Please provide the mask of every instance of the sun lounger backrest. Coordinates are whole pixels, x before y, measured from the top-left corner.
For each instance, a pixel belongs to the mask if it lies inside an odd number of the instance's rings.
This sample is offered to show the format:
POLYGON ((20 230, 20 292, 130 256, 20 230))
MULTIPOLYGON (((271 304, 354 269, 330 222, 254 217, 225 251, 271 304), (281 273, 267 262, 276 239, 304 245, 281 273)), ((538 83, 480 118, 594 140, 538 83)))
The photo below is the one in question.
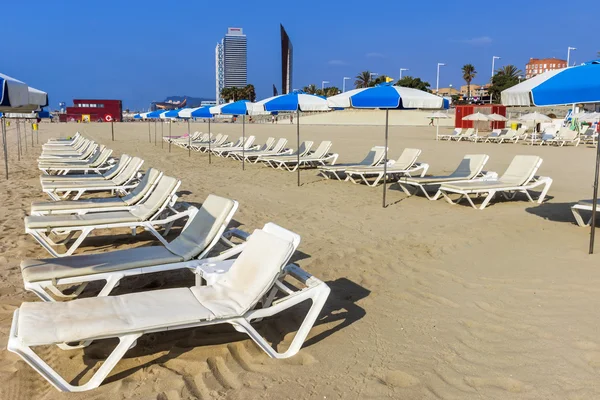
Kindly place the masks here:
POLYGON ((112 153, 112 149, 104 149, 93 164, 89 164, 92 166, 97 167, 103 165, 108 159, 112 153))
POLYGON ((455 128, 452 134, 453 135, 460 135, 462 131, 462 128, 455 128))
POLYGON ((302 156, 309 152, 313 144, 313 141, 306 141, 302 142, 298 150, 292 153, 294 156, 298 154, 299 152, 300 156, 302 156))
POLYGON ((243 147, 246 149, 250 148, 253 144, 256 138, 254 137, 256 136, 250 136, 248 137, 247 137, 245 142, 244 143, 243 147))
POLYGON ((283 138, 280 138, 275 145, 271 151, 275 153, 278 153, 282 151, 285 147, 287 143, 287 139, 283 138))
POLYGON ((111 179, 115 177, 130 161, 131 157, 126 154, 124 154, 120 157, 119 161, 108 170, 102 174, 103 177, 107 179, 111 179))
POLYGON ((142 200, 145 195, 153 188, 162 174, 162 172, 157 170, 153 168, 149 168, 146 172, 143 177, 139 183, 132 191, 121 199, 128 205, 133 205, 137 203, 142 200))
POLYGON ((116 176, 112 180, 115 185, 119 186, 124 184, 132 178, 133 176, 139 169, 143 163, 143 160, 138 157, 133 157, 124 169, 116 176))
POLYGON ((275 138, 271 137, 269 137, 266 141, 264 145, 264 147, 266 151, 271 150, 275 142, 275 138))
POLYGON ((210 194, 185 228, 178 237, 168 244, 167 247, 171 252, 180 256, 186 260, 190 260, 201 255, 208 246, 220 237, 224 229, 233 215, 238 205, 236 201, 210 194))
POLYGON ((385 147, 381 146, 374 146, 362 161, 357 164, 363 166, 373 166, 379 164, 383 158, 385 153, 385 147))
POLYGON ((329 151, 332 145, 332 142, 328 141, 322 141, 315 151, 311 154, 307 156, 310 158, 319 159, 325 156, 329 151))
POLYGON ((541 164, 542 160, 539 156, 525 155, 516 155, 513 159, 506 171, 499 179, 501 182, 510 184, 516 186, 520 186, 528 182, 535 174, 541 164))
POLYGON ((475 129, 473 128, 469 128, 460 136, 464 136, 466 137, 474 135, 475 131, 475 129))
POLYGON ((421 149, 405 148, 398 159, 393 166, 394 169, 407 169, 413 166, 417 159, 421 153, 421 149))
POLYGON ((490 156, 483 154, 475 154, 473 155, 466 155, 460 163, 454 172, 449 175, 449 177, 463 178, 467 179, 471 179, 480 173, 490 156))
POLYGON ((578 134, 577 131, 572 130, 568 128, 562 128, 560 132, 559 133, 559 138, 561 139, 568 140, 572 140, 576 138, 578 134))
POLYGON ((260 230, 255 230, 248 240, 244 250, 234 262, 230 269, 215 283, 210 288, 210 292, 203 287, 192 287, 191 291, 204 304, 215 314, 220 315, 234 313, 241 316, 253 308, 256 304, 272 287, 285 266, 285 262, 294 251, 292 243, 276 236, 260 230), (224 303, 220 305, 220 299, 227 299, 224 303))
POLYGON ((174 190, 178 187, 180 183, 177 179, 163 175, 150 196, 142 203, 134 206, 130 212, 141 220, 144 221, 148 220, 160 210, 173 193, 174 190))

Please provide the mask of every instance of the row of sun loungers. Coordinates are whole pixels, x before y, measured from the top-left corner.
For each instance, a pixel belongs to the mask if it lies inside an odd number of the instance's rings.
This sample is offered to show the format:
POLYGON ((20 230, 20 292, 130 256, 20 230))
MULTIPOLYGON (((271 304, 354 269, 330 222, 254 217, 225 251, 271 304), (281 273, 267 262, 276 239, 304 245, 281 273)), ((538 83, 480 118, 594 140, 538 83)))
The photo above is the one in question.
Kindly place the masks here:
POLYGON ((591 128, 582 134, 565 127, 556 132, 545 132, 538 134, 527 134, 525 126, 518 130, 508 129, 496 129, 487 135, 478 135, 473 127, 464 131, 460 128, 456 128, 452 133, 439 135, 437 139, 452 141, 467 141, 489 143, 511 143, 515 144, 520 141, 525 144, 551 145, 560 146, 571 145, 578 146, 581 142, 586 143, 595 142, 597 135, 591 128))
MULTIPOLYGON (((92 229, 125 227, 134 229, 140 226, 152 232, 160 241, 160 245, 119 250, 95 254, 73 255, 73 246, 60 258, 25 260, 20 265, 25 288, 38 296, 43 302, 24 302, 14 313, 7 349, 15 353, 59 390, 76 392, 90 390, 99 386, 129 349, 135 346, 137 339, 144 334, 220 324, 231 324, 237 331, 245 333, 272 358, 287 358, 298 352, 320 313, 330 292, 326 284, 289 262, 300 243, 300 236, 273 223, 269 223, 251 234, 235 229, 227 229, 238 207, 236 201, 210 194, 200 208, 190 207, 181 212, 173 209, 180 181, 150 167, 134 188, 125 188, 122 197, 93 198, 32 203, 31 216, 25 218, 26 230, 56 257, 51 241, 43 237, 53 232, 65 235, 77 230, 82 232, 76 242, 80 242, 92 229), (34 347, 53 345, 65 350, 84 348, 96 340, 118 339, 116 347, 87 383, 75 384, 65 379, 34 351, 34 347), (310 300, 310 306, 297 332, 286 351, 280 352, 271 346, 252 326, 253 322, 275 315, 310 300), (189 270, 197 277, 195 286, 109 296, 123 277, 181 269, 189 270), (156 231, 155 226, 172 224, 174 218, 160 220, 168 209, 176 219, 186 216, 187 222, 177 237, 168 242, 156 231), (88 284, 97 280, 105 283, 95 297, 79 298, 88 284), (227 249, 210 257, 219 241, 227 249), (65 286, 75 286, 74 292, 66 293, 60 289, 65 286)), ((78 186, 75 190, 88 187, 91 181, 110 181, 126 170, 136 158, 123 155, 108 174, 41 176, 42 185, 58 182, 78 186)), ((46 145, 62 151, 79 145, 82 136, 78 135, 71 140, 52 140, 46 145)))

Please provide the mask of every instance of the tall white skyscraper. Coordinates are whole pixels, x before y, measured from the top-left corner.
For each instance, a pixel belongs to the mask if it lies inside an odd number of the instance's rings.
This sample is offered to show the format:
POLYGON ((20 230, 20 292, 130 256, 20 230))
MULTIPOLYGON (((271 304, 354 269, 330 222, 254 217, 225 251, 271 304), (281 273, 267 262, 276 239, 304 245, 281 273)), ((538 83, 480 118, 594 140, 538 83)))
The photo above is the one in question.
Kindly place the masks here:
POLYGON ((215 49, 216 75, 216 97, 215 95, 216 104, 222 104, 221 97, 221 92, 224 87, 224 81, 225 71, 224 66, 223 47, 223 39, 219 44, 218 42, 215 49))

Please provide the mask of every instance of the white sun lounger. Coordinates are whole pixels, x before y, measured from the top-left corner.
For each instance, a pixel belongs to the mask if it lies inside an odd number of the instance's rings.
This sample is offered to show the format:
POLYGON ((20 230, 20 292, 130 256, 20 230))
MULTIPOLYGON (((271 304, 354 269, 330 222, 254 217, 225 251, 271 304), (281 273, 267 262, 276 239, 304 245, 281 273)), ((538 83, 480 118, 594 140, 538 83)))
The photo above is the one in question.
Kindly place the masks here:
POLYGON ((90 173, 95 174, 99 174, 111 168, 115 161, 111 159, 110 160, 113 150, 106 148, 96 153, 89 161, 75 162, 61 162, 61 159, 54 160, 51 162, 38 163, 38 167, 44 174, 56 173, 60 175, 65 175, 72 172, 80 172, 86 174, 90 173))
POLYGON ((66 141, 63 143, 57 143, 55 142, 50 144, 46 144, 42 145, 42 152, 62 151, 69 150, 76 150, 81 148, 85 145, 92 142, 91 140, 80 136, 76 139, 70 142, 66 141))
POLYGON ((210 150, 214 155, 215 153, 216 152, 223 151, 223 149, 240 148, 240 150, 245 141, 244 137, 240 136, 237 142, 232 142, 224 143, 218 146, 212 146, 211 144, 211 148, 210 150))
POLYGON ((233 153, 233 156, 241 162, 243 156, 246 162, 250 162, 256 164, 259 160, 260 157, 264 157, 281 155, 293 153, 291 149, 286 149, 285 147, 287 144, 287 139, 281 137, 270 150, 263 151, 259 150, 253 150, 242 153, 233 153))
POLYGON ((177 199, 176 192, 181 183, 174 178, 163 176, 157 184, 155 189, 145 201, 138 204, 128 211, 99 212, 82 215, 53 215, 29 216, 25 218, 25 232, 31 235, 51 254, 55 257, 70 255, 76 250, 84 239, 93 231, 97 229, 130 228, 135 236, 136 228, 141 227, 150 232, 166 245, 166 241, 153 226, 165 226, 165 236, 175 221, 188 216, 193 216, 198 208, 191 206, 186 210, 180 212, 174 207, 177 199), (58 252, 52 247, 62 244, 66 245, 78 232, 80 233, 74 243, 63 253, 58 252), (49 235, 55 235, 63 237, 60 241, 51 239, 49 235))
POLYGON ((235 152, 239 151, 241 152, 247 150, 251 150, 253 145, 256 138, 252 135, 242 139, 240 146, 231 146, 212 148, 211 151, 213 154, 219 157, 226 157, 230 152, 235 151, 235 152))
POLYGON ((144 334, 220 324, 230 324, 240 332, 247 333, 253 341, 272 358, 287 358, 296 354, 316 321, 330 292, 329 286, 294 265, 285 266, 295 249, 293 242, 258 229, 250 237, 243 251, 221 277, 209 285, 159 290, 115 296, 78 299, 68 302, 25 302, 14 313, 7 346, 8 350, 17 354, 26 362, 59 390, 75 392, 90 390, 99 386, 129 349, 135 346, 137 339, 144 334), (93 341, 114 338, 120 341, 114 350, 86 384, 73 385, 63 378, 33 351, 32 347, 56 344, 64 350, 85 347, 93 341), (278 352, 255 330, 251 323, 255 320, 276 315, 305 301, 310 301, 311 305, 298 331, 286 351, 278 352), (287 275, 297 281, 283 283, 287 275), (80 343, 77 347, 67 343, 80 343))
POLYGON ((336 153, 329 153, 332 143, 329 141, 322 141, 315 151, 304 155, 299 158, 292 155, 286 155, 275 158, 275 156, 266 160, 266 163, 273 168, 282 169, 292 172, 303 166, 306 167, 316 167, 320 165, 325 165, 328 163, 334 165, 339 155, 336 153))
POLYGON ((40 183, 59 182, 69 182, 91 180, 109 180, 117 176, 120 171, 124 169, 127 164, 131 161, 131 157, 125 154, 124 154, 117 163, 112 165, 109 169, 102 173, 98 174, 79 174, 57 175, 40 175, 40 183))
POLYGON ((232 150, 227 152, 226 157, 237 159, 241 161, 242 159, 242 155, 248 152, 266 152, 271 150, 275 144, 275 140, 273 137, 269 137, 264 144, 260 146, 256 145, 252 147, 250 146, 245 146, 244 152, 240 149, 236 150, 232 150))
POLYGON ((66 138, 51 138, 42 146, 53 146, 55 145, 60 146, 67 145, 71 145, 81 138, 80 132, 76 132, 70 139, 66 138))
POLYGON ((440 134, 438 137, 439 140, 449 140, 453 137, 457 137, 461 134, 462 130, 462 128, 455 128, 452 133, 448 134, 440 134))
POLYGON ((300 145, 299 149, 295 151, 291 151, 291 149, 285 152, 289 154, 267 155, 262 155, 257 158, 257 162, 260 161, 269 166, 269 160, 276 159, 280 159, 285 156, 286 157, 293 157, 297 159, 298 155, 301 157, 308 154, 314 143, 313 141, 303 141, 300 145))
POLYGON ((483 169, 490 156, 483 154, 476 154, 474 155, 466 155, 459 164, 455 171, 448 175, 442 176, 406 177, 401 177, 398 181, 400 188, 409 196, 421 193, 430 200, 437 200, 441 195, 439 189, 442 184, 478 180, 482 180, 497 179, 497 174, 492 172, 483 172, 483 169), (432 191, 436 191, 433 197, 428 193, 432 191))
POLYGON ((542 185, 543 189, 536 203, 542 203, 552 183, 552 179, 548 177, 535 176, 543 160, 539 156, 521 155, 516 155, 504 174, 497 180, 443 184, 440 188, 441 193, 448 202, 452 204, 457 204, 461 199, 466 199, 473 208, 483 210, 496 194, 500 194, 507 199, 511 200, 514 199, 517 193, 524 193, 530 202, 534 201, 528 191, 542 185), (480 196, 487 194, 481 205, 478 208, 473 202, 470 195, 480 196), (461 196, 454 202, 449 196, 451 194, 457 194, 461 196))
POLYGON ((551 139, 545 140, 545 144, 558 146, 562 147, 566 144, 571 144, 577 147, 581 140, 578 136, 578 132, 567 128, 562 128, 557 136, 551 139))
POLYGON ((226 143, 227 139, 228 139, 228 135, 218 134, 213 141, 208 141, 201 143, 192 143, 191 148, 196 151, 201 152, 206 152, 210 149, 227 145, 231 145, 234 143, 226 143))
MULTIPOLYGON (((389 180, 396 180, 403 176, 412 176, 418 173, 421 177, 425 175, 429 167, 427 163, 418 163, 417 160, 421 153, 420 149, 405 148, 397 161, 388 164, 387 169, 387 173, 389 180)), ((345 171, 350 181, 357 184, 362 182, 374 188, 379 183, 384 176, 384 165, 378 165, 372 167, 350 168, 345 171)))
MULTIPOLYGON (((133 248, 101 253, 77 255, 58 258, 23 260, 20 265, 25 288, 35 293, 44 301, 55 301, 55 297, 64 300, 78 297, 90 281, 106 281, 97 296, 108 296, 121 280, 125 277, 185 268, 196 269, 198 261, 189 262, 195 258, 204 259, 222 236, 238 207, 238 202, 210 194, 177 238, 165 245, 133 248), (58 287, 78 285, 72 294, 65 294, 58 287)), ((211 262, 226 259, 238 254, 244 246, 239 245, 222 253, 217 258, 211 258, 211 262)), ((229 246, 229 240, 223 239, 229 246)))
MULTIPOLYGON (((589 200, 581 200, 575 205, 570 208, 572 212, 577 224, 581 227, 590 226, 591 224, 591 214, 589 219, 585 222, 581 214, 582 211, 593 213, 593 200, 589 200)), ((600 211, 600 200, 597 204, 597 211, 600 211)))
POLYGON ((56 149, 43 151, 38 158, 38 161, 42 161, 51 160, 59 158, 74 160, 83 160, 89 158, 96 150, 99 146, 98 144, 90 140, 86 140, 83 145, 79 148, 71 149, 56 149))
POLYGON ((64 182, 42 182, 42 191, 47 194, 53 200, 68 200, 66 199, 78 200, 83 194, 91 192, 105 192, 105 191, 125 193, 137 186, 138 172, 144 161, 137 157, 133 157, 129 163, 114 177, 109 180, 103 178, 64 182))
POLYGON ((208 134, 206 133, 196 132, 190 137, 180 137, 182 138, 172 140, 172 143, 182 148, 188 148, 189 143, 190 143, 196 140, 200 141, 209 139, 208 138, 208 134))
POLYGON ((30 215, 69 214, 76 214, 81 215, 93 212, 118 211, 129 210, 139 203, 143 202, 150 195, 163 174, 162 172, 152 168, 150 168, 144 175, 137 186, 126 195, 122 197, 114 197, 94 198, 74 200, 51 201, 43 202, 32 202, 30 215))
POLYGON ((464 139, 469 140, 473 139, 476 133, 474 128, 469 128, 465 131, 460 131, 462 132, 457 135, 452 135, 449 139, 449 140, 454 141, 460 141, 464 139))
POLYGON ((348 177, 345 173, 346 169, 353 168, 367 167, 379 165, 383 161, 385 154, 385 146, 374 146, 367 154, 363 160, 357 163, 346 163, 322 166, 318 166, 319 171, 324 178, 329 179, 333 178, 340 180, 344 179, 348 181, 348 177))

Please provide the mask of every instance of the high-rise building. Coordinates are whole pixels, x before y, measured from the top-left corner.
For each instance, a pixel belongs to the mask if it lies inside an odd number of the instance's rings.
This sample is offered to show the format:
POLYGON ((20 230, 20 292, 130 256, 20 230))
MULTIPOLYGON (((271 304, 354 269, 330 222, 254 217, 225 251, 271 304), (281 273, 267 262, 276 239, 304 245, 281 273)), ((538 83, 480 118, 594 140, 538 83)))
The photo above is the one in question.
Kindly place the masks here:
POLYGON ((293 47, 288 35, 284 28, 282 24, 280 24, 281 46, 281 57, 282 79, 282 94, 290 93, 293 89, 292 83, 293 47))
POLYGON ((223 40, 217 44, 215 49, 216 75, 216 94, 215 98, 216 104, 222 104, 221 97, 221 92, 224 87, 224 75, 225 75, 224 71, 223 48, 223 40))
POLYGON ((562 59, 553 58, 539 59, 534 58, 530 58, 530 61, 526 65, 525 78, 528 79, 534 76, 548 71, 553 70, 559 69, 567 67, 567 61, 562 59))
POLYGON ((230 27, 223 41, 224 67, 224 87, 243 87, 247 85, 247 42, 246 35, 243 34, 242 28, 232 28, 230 27))

